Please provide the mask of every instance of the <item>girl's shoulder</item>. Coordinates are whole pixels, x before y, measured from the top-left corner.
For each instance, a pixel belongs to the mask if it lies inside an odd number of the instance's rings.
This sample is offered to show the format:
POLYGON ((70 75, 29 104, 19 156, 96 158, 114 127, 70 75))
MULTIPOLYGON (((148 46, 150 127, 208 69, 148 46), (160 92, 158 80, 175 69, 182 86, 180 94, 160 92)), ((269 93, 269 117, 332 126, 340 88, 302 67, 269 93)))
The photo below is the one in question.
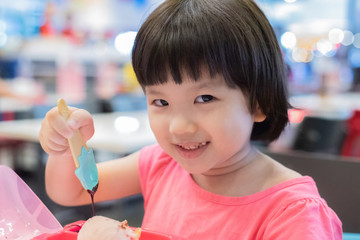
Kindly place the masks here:
POLYGON ((140 150, 139 161, 139 163, 147 165, 149 168, 151 165, 155 165, 159 166, 164 165, 173 160, 167 153, 165 153, 163 149, 158 144, 154 144, 145 147, 140 150))
POLYGON ((341 239, 342 233, 342 225, 341 221, 333 210, 319 194, 314 180, 308 176, 304 176, 299 178, 295 178, 287 181, 279 185, 278 192, 276 193, 277 199, 273 199, 278 203, 278 206, 272 213, 267 224, 275 227, 269 229, 266 239, 274 239, 274 236, 281 236, 285 239, 341 239), (281 185, 285 187, 281 189, 281 185))
POLYGON ((166 153, 164 151, 158 144, 153 144, 155 145, 150 145, 145 147, 140 150, 139 160, 139 164, 138 164, 140 179, 144 181, 151 180, 156 180, 162 175, 165 170, 173 169, 177 164, 175 160, 170 156, 166 153))
POLYGON ((299 173, 285 166, 273 159, 266 155, 263 156, 268 159, 270 172, 265 188, 269 188, 276 185, 293 179, 297 179, 302 177, 303 176, 299 173))

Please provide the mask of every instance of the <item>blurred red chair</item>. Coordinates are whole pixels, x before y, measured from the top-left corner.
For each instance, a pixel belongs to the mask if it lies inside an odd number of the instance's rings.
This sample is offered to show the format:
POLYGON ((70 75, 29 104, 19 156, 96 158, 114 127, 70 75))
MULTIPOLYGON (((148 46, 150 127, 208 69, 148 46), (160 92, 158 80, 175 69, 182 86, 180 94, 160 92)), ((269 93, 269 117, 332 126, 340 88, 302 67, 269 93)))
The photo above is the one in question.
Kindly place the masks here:
POLYGON ((347 124, 347 132, 345 140, 343 145, 341 154, 344 156, 351 156, 360 157, 360 110, 355 110, 351 118, 348 119, 347 124))

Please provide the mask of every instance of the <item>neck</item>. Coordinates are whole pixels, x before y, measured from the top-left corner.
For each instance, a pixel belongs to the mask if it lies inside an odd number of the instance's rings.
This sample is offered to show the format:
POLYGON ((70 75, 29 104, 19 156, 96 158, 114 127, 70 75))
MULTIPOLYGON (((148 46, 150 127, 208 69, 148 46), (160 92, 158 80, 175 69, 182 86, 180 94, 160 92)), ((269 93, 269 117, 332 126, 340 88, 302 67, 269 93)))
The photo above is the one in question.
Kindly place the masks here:
POLYGON ((193 174, 192 176, 194 180, 199 186, 208 191, 217 194, 227 196, 241 196, 253 193, 258 188, 254 186, 259 180, 259 176, 263 176, 263 173, 266 173, 267 165, 263 163, 266 162, 262 154, 252 147, 251 146, 244 156, 237 156, 237 160, 233 160, 232 164, 219 168, 213 169, 205 174, 193 174))

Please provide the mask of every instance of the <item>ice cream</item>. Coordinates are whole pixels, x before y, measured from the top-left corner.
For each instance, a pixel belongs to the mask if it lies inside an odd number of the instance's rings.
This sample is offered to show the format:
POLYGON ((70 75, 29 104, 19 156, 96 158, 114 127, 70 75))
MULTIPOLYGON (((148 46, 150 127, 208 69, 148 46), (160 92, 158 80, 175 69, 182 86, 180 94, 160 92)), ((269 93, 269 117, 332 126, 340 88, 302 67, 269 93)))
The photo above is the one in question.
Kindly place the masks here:
POLYGON ((77 240, 115 240, 113 239, 120 240, 138 240, 140 237, 140 227, 134 230, 128 226, 127 220, 121 222, 113 219, 102 216, 94 216, 86 221, 79 231, 77 240))

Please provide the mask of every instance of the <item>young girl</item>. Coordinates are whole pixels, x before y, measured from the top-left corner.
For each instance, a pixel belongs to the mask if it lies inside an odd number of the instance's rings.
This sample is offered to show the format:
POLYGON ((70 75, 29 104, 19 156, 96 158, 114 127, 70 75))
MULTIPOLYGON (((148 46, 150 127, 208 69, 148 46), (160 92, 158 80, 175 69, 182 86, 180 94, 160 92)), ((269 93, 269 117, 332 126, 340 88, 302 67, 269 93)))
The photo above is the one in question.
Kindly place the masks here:
MULTIPOLYGON (((276 37, 266 17, 252 0, 167 0, 152 13, 139 30, 132 53, 133 65, 137 77, 147 97, 150 124, 158 143, 124 158, 97 164, 100 184, 95 199, 101 201, 120 198, 142 192, 145 204, 145 214, 142 227, 190 240, 220 239, 235 240, 270 239, 333 240, 342 238, 341 222, 320 196, 312 178, 290 170, 257 150, 251 144, 251 140, 273 141, 278 137, 288 122, 284 64, 276 37)), ((69 121, 65 122, 55 108, 48 112, 43 122, 39 138, 44 149, 49 155, 46 171, 46 185, 49 196, 55 201, 64 205, 88 204, 89 196, 74 175, 74 165, 66 139, 71 137, 74 129, 79 129, 87 140, 94 132, 91 115, 84 110, 73 108, 69 121)))

